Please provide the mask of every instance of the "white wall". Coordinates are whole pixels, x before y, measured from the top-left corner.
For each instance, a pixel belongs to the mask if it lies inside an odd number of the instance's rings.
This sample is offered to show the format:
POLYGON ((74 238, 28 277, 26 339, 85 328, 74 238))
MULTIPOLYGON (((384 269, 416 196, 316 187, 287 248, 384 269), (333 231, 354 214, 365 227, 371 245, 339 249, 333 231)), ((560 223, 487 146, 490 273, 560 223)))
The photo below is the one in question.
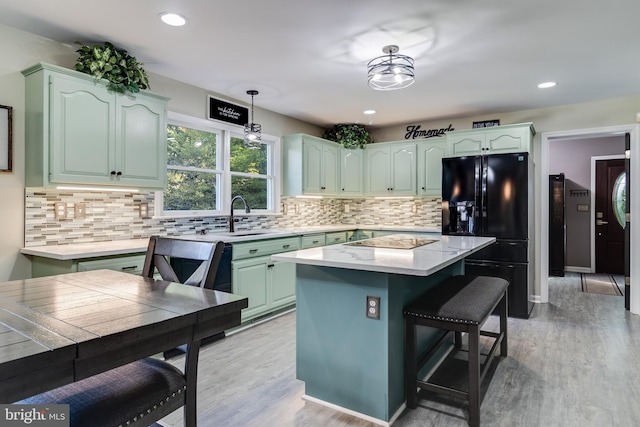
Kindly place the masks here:
POLYGON ((13 173, 0 173, 0 222, 1 226, 0 247, 0 281, 25 278, 31 276, 29 259, 18 253, 24 242, 24 166, 25 161, 24 138, 24 104, 25 100, 24 89, 24 78, 20 71, 38 62, 48 62, 71 67, 74 63, 77 55, 73 46, 67 46, 9 27, 0 25, 0 50, 2 57, 0 64, 0 104, 13 107, 13 173))

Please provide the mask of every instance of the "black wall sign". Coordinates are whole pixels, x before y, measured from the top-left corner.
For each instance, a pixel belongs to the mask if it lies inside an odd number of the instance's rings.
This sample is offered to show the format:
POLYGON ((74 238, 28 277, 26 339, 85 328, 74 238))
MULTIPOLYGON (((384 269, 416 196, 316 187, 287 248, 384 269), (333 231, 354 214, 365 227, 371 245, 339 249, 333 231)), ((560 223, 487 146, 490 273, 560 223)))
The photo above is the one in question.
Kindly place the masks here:
POLYGON ((437 137, 442 136, 446 134, 446 132, 455 130, 451 123, 447 128, 433 129, 422 130, 420 125, 411 125, 407 126, 406 130, 405 139, 426 138, 437 137))
POLYGON ((495 119, 493 120, 481 121, 477 122, 473 122, 472 128, 482 128, 498 126, 500 125, 500 123, 499 119, 495 119))
POLYGON ((209 118, 243 126, 248 123, 249 119, 248 112, 248 108, 229 103, 209 96, 209 118))

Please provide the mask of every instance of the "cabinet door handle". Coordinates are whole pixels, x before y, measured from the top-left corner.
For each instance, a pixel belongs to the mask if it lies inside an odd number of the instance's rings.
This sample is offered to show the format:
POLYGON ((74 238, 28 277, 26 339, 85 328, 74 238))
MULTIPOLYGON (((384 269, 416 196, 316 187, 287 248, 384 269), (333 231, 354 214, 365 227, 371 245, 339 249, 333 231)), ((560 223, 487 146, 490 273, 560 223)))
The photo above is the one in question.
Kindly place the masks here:
POLYGON ((116 175, 116 171, 111 171, 110 174, 112 175, 116 175))
POLYGON ((253 253, 251 254, 258 252, 258 249, 251 249, 250 248, 249 253, 253 253))
POLYGON ((116 174, 117 176, 121 176, 122 174, 121 170, 120 172, 119 170, 116 174))
POLYGON ((130 266, 122 267, 121 270, 124 271, 129 271, 137 269, 138 266, 136 265, 132 265, 134 266, 130 266))
POLYGON ((268 263, 267 268, 273 268, 274 266, 274 264, 269 264, 268 263))
POLYGON ((424 187, 422 187, 422 190, 426 190, 426 188, 424 187))

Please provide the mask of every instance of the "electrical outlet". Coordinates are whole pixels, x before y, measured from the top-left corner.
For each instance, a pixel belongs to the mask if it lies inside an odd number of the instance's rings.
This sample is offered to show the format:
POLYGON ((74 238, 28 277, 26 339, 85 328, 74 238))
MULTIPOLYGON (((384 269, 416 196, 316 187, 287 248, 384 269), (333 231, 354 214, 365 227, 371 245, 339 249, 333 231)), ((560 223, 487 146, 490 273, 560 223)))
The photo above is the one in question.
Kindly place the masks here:
POLYGON ((139 208, 139 217, 142 218, 149 218, 149 207, 148 203, 140 203, 139 208))
POLYGON ((350 212, 350 208, 349 204, 344 204, 343 207, 345 209, 343 209, 345 213, 346 213, 350 212))
POLYGON ((67 217, 67 204, 63 202, 56 202, 54 205, 54 215, 55 219, 66 219, 67 217))
POLYGON ((380 319, 380 296, 366 296, 366 317, 374 319, 380 319))
POLYGON ((86 203, 80 202, 74 204, 74 218, 79 219, 87 218, 86 217, 86 203))

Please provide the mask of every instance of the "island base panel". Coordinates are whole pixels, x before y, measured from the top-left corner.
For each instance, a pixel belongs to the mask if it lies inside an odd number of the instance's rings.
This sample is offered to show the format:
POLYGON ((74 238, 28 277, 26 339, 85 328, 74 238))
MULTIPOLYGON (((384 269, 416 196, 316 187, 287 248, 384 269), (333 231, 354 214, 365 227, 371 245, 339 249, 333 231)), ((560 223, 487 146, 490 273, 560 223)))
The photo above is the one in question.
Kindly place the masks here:
MULTIPOLYGON (((404 389, 404 334, 402 309, 409 302, 450 276, 464 273, 463 262, 458 262, 427 277, 363 271, 297 264, 297 295, 296 326, 297 378, 305 382, 305 394, 316 399, 383 421, 387 423, 405 402, 404 389), (380 297, 380 320, 366 318, 366 299, 367 295, 380 297)), ((420 349, 424 350, 434 345, 442 335, 440 331, 433 329, 420 332, 420 349)))

